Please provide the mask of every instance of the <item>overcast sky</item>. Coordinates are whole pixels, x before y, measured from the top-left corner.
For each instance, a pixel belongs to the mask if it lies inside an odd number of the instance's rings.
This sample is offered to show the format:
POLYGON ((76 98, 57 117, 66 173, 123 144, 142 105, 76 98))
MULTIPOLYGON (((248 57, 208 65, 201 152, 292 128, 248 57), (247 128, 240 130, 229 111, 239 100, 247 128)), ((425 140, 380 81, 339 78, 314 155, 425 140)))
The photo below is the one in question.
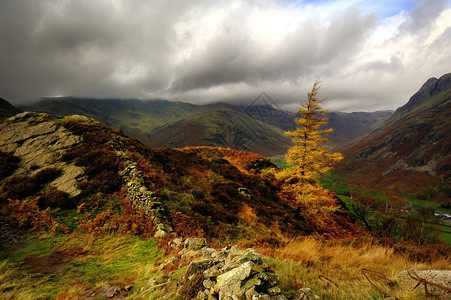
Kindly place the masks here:
POLYGON ((403 0, 269 1, 232 1, 192 0, 186 1, 148 0, 0 0, 0 96, 15 104, 25 103, 46 96, 70 95, 87 97, 140 98, 146 99, 159 98, 203 104, 222 101, 233 101, 247 105, 263 91, 284 109, 296 109, 317 78, 323 81, 320 96, 328 98, 323 106, 336 111, 370 111, 396 108, 406 103, 409 98, 429 77, 438 77, 451 71, 451 0, 403 0))

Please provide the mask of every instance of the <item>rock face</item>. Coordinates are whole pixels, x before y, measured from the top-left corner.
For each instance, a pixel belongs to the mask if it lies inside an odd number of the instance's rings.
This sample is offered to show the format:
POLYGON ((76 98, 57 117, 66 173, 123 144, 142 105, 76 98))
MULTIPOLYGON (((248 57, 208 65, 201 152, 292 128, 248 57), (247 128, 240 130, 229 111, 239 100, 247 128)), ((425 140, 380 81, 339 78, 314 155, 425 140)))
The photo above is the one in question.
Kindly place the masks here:
POLYGON ((451 84, 451 72, 442 76, 438 79, 436 78, 432 78, 428 79, 416 93, 409 99, 408 103, 401 107, 397 109, 394 115, 395 116, 409 111, 413 108, 420 105, 431 97, 446 90, 450 88, 451 84))
POLYGON ((62 170, 62 175, 48 185, 68 194, 71 197, 77 196, 81 192, 77 187, 78 182, 83 178, 84 170, 80 167, 60 161, 61 155, 68 149, 80 143, 81 141, 80 137, 72 134, 56 121, 57 117, 52 117, 47 114, 24 112, 5 120, 0 126, 0 151, 20 158, 19 168, 15 171, 13 175, 25 174, 26 175, 33 175, 46 168, 54 168, 62 170))
MULTIPOLYGON (((413 289, 420 281, 413 278, 424 279, 429 282, 442 286, 446 288, 451 289, 451 270, 405 270, 398 273, 398 278, 400 285, 406 287, 404 288, 413 289)), ((438 295, 444 297, 443 299, 451 299, 451 292, 433 285, 427 284, 428 290, 434 295, 438 295)))

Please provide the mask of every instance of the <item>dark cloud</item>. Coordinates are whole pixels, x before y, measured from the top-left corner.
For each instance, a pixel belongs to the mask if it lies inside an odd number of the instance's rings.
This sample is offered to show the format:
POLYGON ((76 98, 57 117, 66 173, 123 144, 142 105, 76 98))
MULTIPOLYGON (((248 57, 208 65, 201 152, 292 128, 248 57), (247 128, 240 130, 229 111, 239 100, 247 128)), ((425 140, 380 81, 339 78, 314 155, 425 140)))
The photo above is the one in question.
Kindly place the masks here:
POLYGON ((189 58, 177 67, 173 88, 178 91, 209 88, 221 84, 227 84, 244 82, 275 81, 284 81, 288 80, 295 82, 299 76, 311 73, 326 66, 334 71, 333 66, 338 66, 349 62, 365 40, 365 35, 375 26, 377 19, 376 15, 362 16, 357 8, 353 8, 334 18, 328 26, 316 26, 312 20, 300 24, 295 30, 269 51, 260 44, 254 42, 250 32, 241 29, 246 28, 246 19, 237 19, 230 15, 230 20, 218 31, 216 36, 209 41, 200 49, 192 53, 189 58))
POLYGON ((327 103, 332 108, 342 110, 366 110, 396 107, 403 104, 427 78, 449 72, 448 54, 451 50, 449 41, 451 26, 447 20, 451 14, 445 0, 421 1, 413 10, 383 19, 376 13, 367 13, 368 5, 361 11, 357 6, 341 1, 326 2, 323 6, 286 6, 283 1, 219 1, 195 0, 191 1, 91 0, 2 0, 0 5, 0 96, 18 104, 48 95, 70 95, 96 97, 136 97, 141 98, 164 97, 169 99, 204 103, 222 101, 249 103, 264 90, 284 108, 296 107, 317 78, 323 80, 322 93, 329 99, 327 103))

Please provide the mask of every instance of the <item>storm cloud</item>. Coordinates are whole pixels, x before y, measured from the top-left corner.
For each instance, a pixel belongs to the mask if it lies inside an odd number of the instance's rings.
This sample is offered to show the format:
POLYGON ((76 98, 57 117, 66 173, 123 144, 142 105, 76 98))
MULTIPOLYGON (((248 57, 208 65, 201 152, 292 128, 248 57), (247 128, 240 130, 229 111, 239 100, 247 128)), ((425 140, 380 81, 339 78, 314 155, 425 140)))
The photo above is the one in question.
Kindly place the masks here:
POLYGON ((290 1, 219 1, 195 0, 191 1, 53 0, 2 0, 0 4, 0 96, 16 104, 33 101, 45 96, 71 95, 76 96, 122 98, 159 98, 196 103, 207 103, 225 101, 247 104, 264 91, 283 108, 295 110, 317 78, 322 80, 321 96, 327 97, 326 107, 343 111, 393 109, 403 104, 428 78, 440 76, 451 71, 451 8, 447 0, 406 1, 407 6, 387 9, 391 1, 378 1, 379 7, 372 1, 349 0, 345 1, 290 1))

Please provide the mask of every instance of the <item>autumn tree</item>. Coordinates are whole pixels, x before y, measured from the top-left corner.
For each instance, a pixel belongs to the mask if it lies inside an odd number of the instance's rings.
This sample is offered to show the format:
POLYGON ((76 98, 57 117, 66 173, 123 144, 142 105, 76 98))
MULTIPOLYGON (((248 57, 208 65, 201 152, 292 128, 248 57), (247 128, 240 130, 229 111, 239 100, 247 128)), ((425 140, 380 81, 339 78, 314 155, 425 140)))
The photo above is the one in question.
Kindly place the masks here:
POLYGON ((308 100, 300 105, 299 112, 300 117, 295 119, 298 126, 295 130, 286 132, 292 139, 294 146, 287 151, 286 158, 291 167, 283 171, 278 175, 298 194, 306 195, 312 193, 319 185, 319 176, 329 171, 335 163, 342 159, 341 153, 329 153, 324 144, 328 142, 327 135, 331 133, 333 129, 323 129, 322 125, 326 125, 329 119, 325 116, 328 111, 321 108, 320 104, 325 100, 318 97, 318 93, 320 86, 320 82, 316 81, 311 92, 308 93, 308 100))

